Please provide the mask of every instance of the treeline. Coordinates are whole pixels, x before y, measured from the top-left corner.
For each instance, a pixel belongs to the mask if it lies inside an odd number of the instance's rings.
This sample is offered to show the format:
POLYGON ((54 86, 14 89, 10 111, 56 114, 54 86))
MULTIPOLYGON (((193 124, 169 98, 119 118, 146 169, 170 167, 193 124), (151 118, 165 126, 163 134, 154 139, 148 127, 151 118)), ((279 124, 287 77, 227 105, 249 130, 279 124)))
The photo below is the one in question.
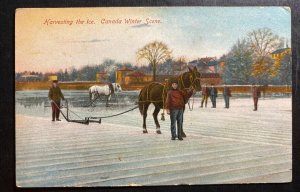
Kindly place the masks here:
MULTIPOLYGON (((231 48, 228 53, 225 54, 217 60, 218 65, 215 72, 220 74, 224 83, 237 85, 242 84, 250 84, 254 83, 264 85, 272 84, 277 85, 291 85, 292 81, 291 53, 287 52, 274 59, 271 57, 273 52, 287 47, 287 43, 284 38, 280 37, 267 28, 263 28, 252 31, 243 38, 238 40, 231 48), (219 64, 224 63, 224 65, 219 64)), ((16 81, 24 81, 24 74, 28 81, 47 81, 49 75, 57 75, 60 81, 96 81, 96 72, 102 72, 104 71, 108 73, 108 80, 111 82, 115 82, 115 74, 116 70, 125 67, 142 72, 146 74, 159 75, 176 75, 185 71, 188 64, 188 59, 183 56, 176 59, 169 57, 160 63, 155 60, 147 66, 137 66, 130 63, 121 63, 111 59, 107 59, 99 64, 87 65, 78 69, 74 67, 67 69, 61 69, 55 73, 43 73, 31 71, 27 71, 20 73, 16 73, 16 81), (184 66, 179 69, 182 71, 178 71, 178 66, 184 66)), ((140 49, 141 58, 145 57, 144 48, 140 49)), ((201 66, 199 62, 196 66, 201 70, 201 66)), ((159 42, 153 42, 156 46, 159 42)))
MULTIPOLYGON (((111 59, 106 59, 100 64, 87 65, 82 67, 78 69, 78 68, 73 67, 66 69, 61 69, 54 73, 44 73, 32 71, 27 71, 15 73, 15 81, 48 81, 48 76, 52 75, 56 75, 60 81, 96 81, 96 72, 102 72, 104 71, 108 73, 108 80, 111 82, 115 82, 115 71, 124 67, 130 68, 131 69, 140 71, 146 74, 151 74, 151 66, 136 66, 131 63, 123 63, 117 62, 111 59)), ((158 66, 158 74, 172 74, 172 66, 173 60, 169 60, 164 63, 158 66)))
POLYGON ((222 76, 223 80, 226 84, 249 84, 254 83, 267 85, 268 84, 280 85, 279 84, 291 85, 292 81, 292 72, 291 53, 287 53, 280 56, 274 59, 271 57, 271 53, 276 50, 282 49, 288 47, 287 40, 274 34, 270 29, 266 28, 262 28, 251 32, 245 37, 237 41, 232 47, 229 52, 219 59, 225 63, 224 68, 220 72, 222 76))

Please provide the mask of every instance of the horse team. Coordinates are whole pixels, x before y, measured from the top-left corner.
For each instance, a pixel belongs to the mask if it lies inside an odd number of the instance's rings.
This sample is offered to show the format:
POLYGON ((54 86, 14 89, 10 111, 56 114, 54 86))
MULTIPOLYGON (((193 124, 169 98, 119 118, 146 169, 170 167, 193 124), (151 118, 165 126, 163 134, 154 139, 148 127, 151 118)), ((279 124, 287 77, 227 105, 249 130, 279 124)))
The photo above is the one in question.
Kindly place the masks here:
MULTIPOLYGON (((174 77, 170 79, 164 84, 159 83, 155 82, 149 84, 142 88, 142 90, 140 91, 138 103, 140 112, 143 117, 143 133, 147 133, 146 122, 148 107, 152 103, 155 107, 153 114, 154 121, 156 126, 156 133, 161 135, 160 126, 157 117, 161 109, 165 110, 167 103, 167 94, 171 87, 172 83, 175 79, 178 84, 178 89, 182 91, 186 91, 192 89, 197 91, 201 91, 200 77, 200 73, 198 72, 196 66, 192 69, 189 68, 189 71, 185 72, 177 77, 174 77)), ((182 137, 186 136, 182 129, 182 137)), ((189 98, 184 100, 185 104, 187 103, 189 98)))
MULTIPOLYGON (((162 117, 161 120, 164 120, 164 111, 167 110, 167 112, 170 116, 171 122, 171 126, 172 140, 174 140, 174 132, 175 122, 177 122, 177 136, 179 140, 186 136, 182 128, 184 109, 185 111, 185 106, 188 102, 190 97, 198 91, 202 91, 202 97, 201 106, 202 108, 205 101, 205 108, 207 105, 207 97, 213 95, 217 96, 217 92, 214 94, 215 87, 207 88, 205 84, 202 89, 201 84, 201 76, 196 67, 194 67, 183 73, 178 76, 174 76, 166 80, 166 83, 153 82, 143 87, 140 92, 138 98, 137 106, 143 118, 143 133, 148 133, 146 123, 147 114, 150 104, 154 105, 153 117, 156 127, 156 133, 161 134, 159 121, 157 117, 161 109, 163 109, 162 117), (180 103, 180 115, 174 116, 174 111, 178 110, 178 103, 180 103), (175 107, 171 108, 170 105, 171 101, 175 102, 175 107), (173 92, 173 95, 169 94, 173 92), (211 91, 204 91, 209 90, 211 91)), ((111 96, 117 92, 121 92, 122 90, 120 83, 111 83, 102 86, 96 85, 89 88, 89 92, 90 100, 92 105, 99 97, 104 96, 106 97, 106 105, 108 108, 111 96)), ((252 94, 254 102, 254 111, 257 111, 257 102, 260 95, 260 88, 258 88, 254 85, 252 85, 252 94)), ((229 98, 231 95, 230 90, 225 84, 224 87, 223 94, 225 102, 225 108, 229 108, 229 98)), ((51 91, 51 90, 55 88, 57 81, 53 81, 53 85, 50 89, 49 93, 49 97, 52 103, 55 99, 51 91)), ((215 108, 215 101, 211 98, 213 106, 211 107, 215 108)), ((59 94, 57 97, 64 99, 60 91, 61 97, 59 94)), ((58 114, 59 112, 54 110, 53 114, 58 114)), ((57 115, 56 118, 59 122, 59 116, 57 115)), ((58 109, 59 103, 55 105, 58 109)))
MULTIPOLYGON (((174 80, 178 83, 178 90, 185 92, 189 90, 199 91, 201 90, 200 77, 201 77, 200 72, 198 72, 196 67, 192 68, 194 69, 189 68, 189 70, 176 77, 173 77, 167 80, 165 84, 157 82, 153 82, 149 84, 142 88, 139 94, 138 101, 138 107, 141 114, 143 118, 143 133, 148 133, 146 125, 147 112, 150 104, 153 104, 155 108, 153 113, 153 117, 156 127, 156 133, 161 134, 159 121, 157 117, 161 109, 166 110, 167 94, 170 89, 171 89, 172 85, 171 85, 174 80)), ((89 88, 90 101, 97 100, 97 97, 106 96, 106 106, 108 106, 108 102, 110 99, 112 94, 122 91, 120 84, 116 83, 111 84, 102 86, 95 85, 89 88)), ((189 97, 183 101, 185 105, 188 101, 189 97)), ((182 129, 182 137, 186 136, 182 129)), ((164 111, 161 116, 164 118, 164 111)))

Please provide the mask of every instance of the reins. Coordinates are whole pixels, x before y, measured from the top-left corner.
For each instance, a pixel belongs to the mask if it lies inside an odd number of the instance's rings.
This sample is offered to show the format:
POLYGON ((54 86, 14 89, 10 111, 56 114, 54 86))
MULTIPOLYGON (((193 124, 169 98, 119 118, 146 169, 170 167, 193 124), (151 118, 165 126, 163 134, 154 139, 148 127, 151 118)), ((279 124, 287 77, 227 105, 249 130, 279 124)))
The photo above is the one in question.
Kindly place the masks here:
POLYGON ((194 93, 192 97, 193 97, 192 104, 192 108, 190 105, 190 99, 188 102, 189 110, 192 111, 193 111, 194 101, 194 97, 196 93, 194 93))
MULTIPOLYGON (((185 87, 183 79, 183 75, 185 74, 181 74, 180 77, 181 83, 183 87, 183 89, 192 89, 190 88, 195 89, 194 85, 196 80, 200 80, 202 78, 194 78, 192 82, 191 83, 190 87, 186 88, 188 87, 185 87)), ((193 110, 194 102, 194 97, 196 93, 194 93, 192 97, 193 97, 192 104, 192 108, 190 105, 190 100, 189 98, 188 104, 190 112, 191 111, 193 110)), ((195 73, 194 75, 196 76, 195 73)))
MULTIPOLYGON (((116 114, 104 116, 100 116, 96 117, 97 116, 91 116, 83 118, 77 114, 73 111, 69 109, 69 105, 67 99, 66 101, 66 106, 62 105, 61 107, 59 106, 54 102, 55 107, 57 107, 64 118, 67 122, 71 122, 83 124, 89 125, 87 124, 92 123, 97 123, 101 124, 101 120, 105 118, 109 118, 121 115, 137 109, 140 106, 135 106, 132 108, 122 112, 116 114), (71 113, 78 117, 80 119, 75 120, 71 120, 69 117, 69 113, 71 113), (66 114, 60 109, 65 107, 67 111, 66 114)), ((162 102, 162 106, 163 110, 161 120, 165 120, 164 116, 165 110, 165 96, 167 84, 164 84, 156 82, 152 82, 152 84, 156 84, 164 86, 163 87, 162 96, 162 100, 152 101, 150 98, 149 89, 149 85, 146 89, 146 100, 142 101, 138 101, 138 103, 142 103, 147 102, 153 103, 158 102, 162 102)), ((196 80, 201 78, 194 78, 189 87, 185 87, 185 85, 183 79, 184 74, 181 74, 179 78, 181 84, 184 90, 185 89, 194 89, 195 84, 194 86, 196 80)), ((97 95, 86 107, 92 106, 95 102, 100 96, 98 93, 97 95)), ((189 109, 193 111, 194 99, 194 95, 196 94, 193 94, 193 98, 192 107, 191 107, 189 102, 188 101, 189 109)))
POLYGON ((66 106, 62 105, 62 107, 58 106, 55 102, 53 102, 55 106, 56 107, 57 107, 64 118, 67 122, 72 122, 77 123, 84 124, 88 125, 90 122, 93 123, 97 123, 101 124, 101 119, 113 117, 121 115, 129 112, 134 110, 135 109, 139 107, 137 106, 136 106, 128 110, 112 115, 105 116, 93 117, 94 116, 85 117, 84 119, 77 114, 71 110, 69 108, 68 102, 66 99, 66 106), (69 112, 70 112, 77 116, 80 120, 73 120, 69 119, 69 112), (67 114, 64 114, 61 108, 66 108, 67 110, 67 114), (95 120, 93 119, 98 119, 100 120, 95 120))

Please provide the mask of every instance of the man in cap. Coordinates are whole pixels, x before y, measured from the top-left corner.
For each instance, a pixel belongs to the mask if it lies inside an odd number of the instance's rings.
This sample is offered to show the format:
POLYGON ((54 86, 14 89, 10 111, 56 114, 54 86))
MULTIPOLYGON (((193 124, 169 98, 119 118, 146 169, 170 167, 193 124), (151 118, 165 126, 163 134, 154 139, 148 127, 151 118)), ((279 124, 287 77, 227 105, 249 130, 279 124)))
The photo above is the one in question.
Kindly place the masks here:
POLYGON ((52 121, 55 121, 56 118, 56 121, 60 121, 59 117, 60 113, 60 100, 63 99, 64 101, 64 96, 61 91, 61 90, 58 85, 58 81, 57 80, 53 80, 52 85, 50 88, 48 95, 49 99, 51 100, 52 112, 52 121))
POLYGON ((176 122, 177 124, 177 135, 179 140, 183 140, 182 136, 183 116, 184 109, 186 101, 193 93, 193 89, 188 89, 187 91, 183 91, 178 89, 178 81, 176 80, 171 80, 171 90, 167 92, 166 106, 167 112, 170 116, 171 124, 171 140, 175 140, 176 136, 176 122))

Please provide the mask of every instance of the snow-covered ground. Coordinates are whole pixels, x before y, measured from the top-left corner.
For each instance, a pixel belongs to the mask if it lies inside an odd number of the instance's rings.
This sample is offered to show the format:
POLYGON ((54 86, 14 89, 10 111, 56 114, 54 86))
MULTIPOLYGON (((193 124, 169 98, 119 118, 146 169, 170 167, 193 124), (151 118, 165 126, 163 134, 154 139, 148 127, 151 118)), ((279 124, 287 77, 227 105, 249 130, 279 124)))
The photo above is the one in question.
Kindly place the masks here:
MULTIPOLYGON (((50 108, 43 106, 48 104, 46 100, 46 93, 36 92, 28 94, 27 92, 19 92, 16 96, 16 167, 17 185, 24 187, 55 186, 112 186, 145 185, 196 184, 290 182, 292 177, 292 103, 290 97, 268 97, 259 99, 258 111, 253 111, 253 100, 249 97, 232 97, 229 109, 224 108, 223 98, 219 97, 217 101, 217 108, 211 108, 210 101, 207 108, 199 108, 199 97, 195 98, 193 111, 186 110, 184 117, 184 130, 188 136, 182 141, 170 141, 170 120, 166 114, 166 121, 160 121, 162 134, 156 134, 154 122, 152 117, 153 107, 149 109, 147 121, 148 134, 142 134, 142 118, 137 109, 118 117, 103 119, 101 124, 92 124, 88 125, 69 123, 64 120, 57 122, 51 122, 50 108)), ((71 106, 73 111, 83 117, 91 115, 98 116, 117 113, 132 107, 134 101, 127 97, 127 103, 123 101, 119 103, 122 107, 113 106, 105 109, 101 104, 94 109, 71 106)), ((87 98, 80 93, 66 93, 67 98, 83 98, 85 103, 87 98)))

